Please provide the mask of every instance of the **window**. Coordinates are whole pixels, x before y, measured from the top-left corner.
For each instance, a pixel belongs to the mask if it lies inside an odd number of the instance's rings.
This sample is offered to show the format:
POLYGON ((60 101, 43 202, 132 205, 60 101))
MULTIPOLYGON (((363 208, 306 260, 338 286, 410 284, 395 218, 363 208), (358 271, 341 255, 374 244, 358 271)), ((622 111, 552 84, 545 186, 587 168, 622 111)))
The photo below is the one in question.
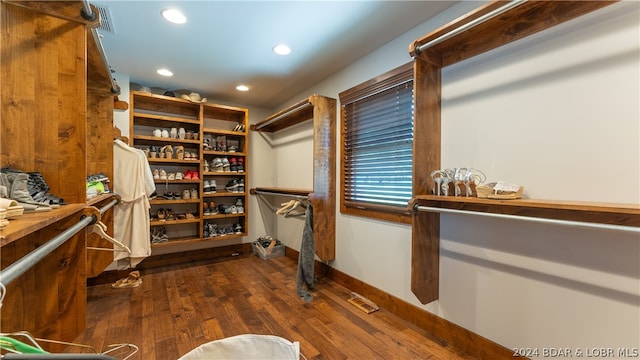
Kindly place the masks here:
POLYGON ((412 196, 413 126, 413 63, 408 63, 387 73, 345 91, 339 94, 341 105, 341 165, 341 212, 356 215, 379 219, 409 223, 410 219, 407 209, 407 205, 412 196))

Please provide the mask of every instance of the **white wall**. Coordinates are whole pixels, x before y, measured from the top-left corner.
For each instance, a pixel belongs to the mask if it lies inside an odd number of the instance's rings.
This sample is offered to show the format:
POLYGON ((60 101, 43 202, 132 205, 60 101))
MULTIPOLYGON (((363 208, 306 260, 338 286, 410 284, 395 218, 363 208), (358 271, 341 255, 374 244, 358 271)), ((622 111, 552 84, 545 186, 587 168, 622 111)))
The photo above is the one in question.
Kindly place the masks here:
MULTIPOLYGON (((442 167, 472 166, 485 172, 490 180, 505 180, 523 185, 528 196, 548 199, 640 203, 640 109, 639 34, 640 2, 623 2, 448 68, 443 73, 442 102, 442 167)), ((610 348, 640 348, 640 242, 638 236, 602 230, 591 230, 450 215, 441 215, 440 300, 422 306, 410 291, 411 226, 342 215, 338 207, 335 268, 510 348, 521 347, 536 348, 541 356, 544 347, 571 347, 575 356, 575 349, 610 348)), ((477 1, 457 5, 281 105, 281 109, 313 93, 339 98, 337 93, 409 61, 408 45, 419 37, 480 5, 477 1)), ((275 181, 268 185, 310 187, 309 172, 302 167, 309 157, 310 139, 287 141, 291 134, 278 134, 273 137, 281 142, 272 154, 275 181)), ((278 219, 277 236, 291 247, 299 249, 302 221, 278 219)), ((267 161, 265 153, 252 153, 253 162, 267 161)))

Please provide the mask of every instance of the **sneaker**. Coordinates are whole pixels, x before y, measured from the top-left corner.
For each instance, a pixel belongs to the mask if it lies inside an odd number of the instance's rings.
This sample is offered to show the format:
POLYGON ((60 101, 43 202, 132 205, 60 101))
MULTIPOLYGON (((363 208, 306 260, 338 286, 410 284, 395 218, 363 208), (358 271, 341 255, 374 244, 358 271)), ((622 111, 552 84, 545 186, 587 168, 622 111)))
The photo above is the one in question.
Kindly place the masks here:
POLYGON ((238 206, 243 206, 243 199, 241 198, 237 198, 235 202, 235 205, 238 206))
POLYGON ((227 205, 223 204, 219 204, 217 207, 218 210, 220 214, 226 214, 227 212, 227 205))
POLYGON ((245 186, 244 179, 240 178, 239 180, 238 178, 238 192, 245 192, 245 186))
POLYGON ((203 205, 203 215, 211 215, 211 210, 207 202, 204 202, 203 205))
POLYGON ((212 201, 209 203, 210 215, 215 215, 219 214, 219 210, 218 207, 215 202, 212 201))
POLYGON ((161 132, 161 137, 164 138, 169 138, 169 131, 165 129, 164 128, 161 132))
POLYGON ((229 160, 225 157, 226 158, 222 158, 223 170, 225 172, 230 172, 230 164, 229 160))
POLYGON ((244 212, 244 207, 241 205, 236 205, 238 215, 239 214, 243 214, 244 212))
POLYGON ((176 128, 171 128, 170 133, 170 138, 174 138, 174 139, 178 138, 178 129, 176 128))
POLYGON ((223 172, 224 170, 224 166, 223 162, 221 158, 214 158, 213 163, 213 171, 218 172, 223 172))
POLYGON ((215 179, 214 180, 210 180, 210 193, 216 193, 217 189, 217 183, 215 179))
POLYGON ((153 179, 156 180, 160 180, 159 169, 153 169, 153 179))
POLYGON ((153 137, 162 137, 162 130, 160 129, 155 129, 153 132, 153 137))
POLYGON ((241 234, 242 232, 242 226, 239 224, 234 224, 233 227, 235 234, 241 234))
POLYGON ((218 228, 217 224, 209 223, 205 225, 207 227, 209 231, 210 237, 216 237, 218 234, 218 228))
POLYGON ((191 189, 190 192, 191 199, 195 199, 194 200, 199 198, 198 195, 198 190, 196 189, 191 189))
POLYGON ((239 192, 238 190, 239 186, 238 181, 237 179, 233 179, 229 181, 226 186, 225 189, 230 192, 235 193, 239 192))
POLYGON ((233 172, 237 172, 238 170, 238 166, 237 159, 234 157, 233 156, 230 160, 230 171, 233 172))
POLYGON ((244 158, 238 158, 237 161, 237 172, 244 172, 244 158))
POLYGON ((203 189, 205 194, 209 194, 211 186, 210 187, 210 182, 209 180, 205 180, 204 182, 203 189))
POLYGON ((236 147, 232 145, 230 146, 228 146, 227 151, 230 152, 236 152, 236 147))
POLYGON ((212 150, 213 150, 212 145, 211 147, 212 139, 209 137, 205 137, 203 140, 203 150, 207 151, 212 150))
POLYGON ((237 209, 237 206, 235 205, 231 205, 228 209, 229 213, 232 214, 236 214, 238 213, 237 209))

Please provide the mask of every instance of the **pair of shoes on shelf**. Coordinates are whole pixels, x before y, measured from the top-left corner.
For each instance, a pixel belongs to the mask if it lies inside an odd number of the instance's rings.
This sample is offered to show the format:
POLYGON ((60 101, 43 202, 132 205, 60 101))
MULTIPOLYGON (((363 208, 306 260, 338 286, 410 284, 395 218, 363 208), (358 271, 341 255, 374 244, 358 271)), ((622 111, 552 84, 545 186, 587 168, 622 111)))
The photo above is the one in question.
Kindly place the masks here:
POLYGON ((233 129, 232 131, 244 132, 245 130, 245 125, 242 123, 238 123, 233 129))
POLYGON ((217 204, 213 201, 209 202, 204 202, 203 205, 203 214, 206 215, 215 215, 219 214, 219 212, 217 204))
POLYGON ((217 184, 216 180, 205 180, 204 183, 204 194, 211 194, 216 193, 217 188, 217 184))
POLYGON ((170 136, 169 130, 156 128, 157 129, 154 129, 152 133, 153 137, 165 138, 169 138, 170 136))
POLYGON ((159 208, 157 212, 157 217, 159 221, 175 220, 175 215, 172 209, 169 209, 159 208))
POLYGON ((184 189, 182 193, 182 199, 185 200, 194 199, 194 200, 199 198, 198 195, 198 190, 196 189, 184 189))
POLYGON ((226 190, 233 193, 240 193, 245 191, 245 188, 244 179, 240 178, 238 179, 233 179, 228 182, 225 187, 226 190))
POLYGON ((199 175, 198 171, 188 170, 184 173, 184 179, 187 180, 199 180, 199 175))

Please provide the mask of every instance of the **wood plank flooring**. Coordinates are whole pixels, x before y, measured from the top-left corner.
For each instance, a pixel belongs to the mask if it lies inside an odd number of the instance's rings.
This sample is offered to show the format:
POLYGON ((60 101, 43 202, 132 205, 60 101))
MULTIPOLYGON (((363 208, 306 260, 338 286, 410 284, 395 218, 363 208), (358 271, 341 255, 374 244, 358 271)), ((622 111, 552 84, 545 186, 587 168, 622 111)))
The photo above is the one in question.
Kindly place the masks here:
POLYGON ((141 349, 132 359, 176 359, 202 344, 218 339, 246 333, 274 335, 300 342, 302 354, 308 359, 474 359, 435 340, 424 331, 382 309, 371 314, 366 314, 347 302, 351 291, 330 280, 321 279, 317 282, 313 300, 306 304, 297 296, 295 288, 296 263, 286 256, 264 261, 252 255, 228 259, 151 269, 142 271, 143 284, 139 288, 125 289, 112 289, 109 284, 88 287, 87 328, 75 341, 99 349, 114 343, 134 343, 141 349))

